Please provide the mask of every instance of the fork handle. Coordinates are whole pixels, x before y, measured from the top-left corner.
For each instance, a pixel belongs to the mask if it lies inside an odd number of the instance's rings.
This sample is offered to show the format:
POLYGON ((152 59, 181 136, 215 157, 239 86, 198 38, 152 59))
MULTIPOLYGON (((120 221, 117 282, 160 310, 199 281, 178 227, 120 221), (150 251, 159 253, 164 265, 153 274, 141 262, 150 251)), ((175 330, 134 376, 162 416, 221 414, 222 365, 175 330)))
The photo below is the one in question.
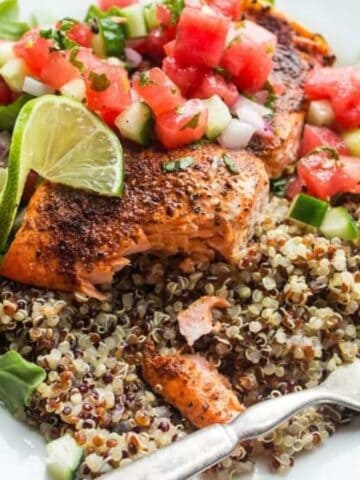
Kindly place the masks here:
POLYGON ((187 436, 179 441, 170 445, 119 470, 115 470, 100 477, 101 480, 185 480, 205 470, 225 458, 235 448, 239 441, 253 438, 271 431, 298 411, 311 405, 323 403, 332 403, 333 399, 327 390, 320 387, 311 389, 262 402, 250 408, 240 415, 230 425, 214 425, 200 430, 187 436))

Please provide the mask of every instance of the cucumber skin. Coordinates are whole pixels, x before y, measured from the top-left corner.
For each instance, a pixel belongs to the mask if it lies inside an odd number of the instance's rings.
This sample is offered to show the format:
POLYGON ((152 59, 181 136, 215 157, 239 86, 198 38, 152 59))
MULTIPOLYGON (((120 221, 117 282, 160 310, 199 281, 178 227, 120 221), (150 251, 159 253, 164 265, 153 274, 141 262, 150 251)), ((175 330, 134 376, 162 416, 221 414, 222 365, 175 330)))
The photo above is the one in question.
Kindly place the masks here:
POLYGON ((326 202, 310 196, 305 194, 299 194, 294 200, 290 208, 288 216, 293 220, 305 225, 314 227, 319 228, 322 224, 329 207, 329 204, 326 202))

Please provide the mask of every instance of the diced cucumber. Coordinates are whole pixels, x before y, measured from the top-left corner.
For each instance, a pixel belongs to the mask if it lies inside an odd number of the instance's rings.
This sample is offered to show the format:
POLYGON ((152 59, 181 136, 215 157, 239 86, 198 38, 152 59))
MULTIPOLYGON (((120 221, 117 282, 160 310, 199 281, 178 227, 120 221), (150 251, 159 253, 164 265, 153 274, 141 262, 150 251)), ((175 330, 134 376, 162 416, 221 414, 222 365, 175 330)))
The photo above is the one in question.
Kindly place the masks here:
POLYGON ((127 21, 125 27, 126 33, 128 38, 132 38, 145 36, 147 34, 147 30, 145 22, 144 7, 140 4, 137 3, 121 9, 121 15, 125 17, 127 21))
POLYGON ((154 3, 150 3, 144 6, 144 13, 146 25, 148 30, 150 31, 159 27, 160 23, 157 14, 157 5, 158 5, 155 1, 154 3))
POLYGON ((18 58, 14 58, 7 61, 0 70, 0 74, 4 79, 7 84, 13 91, 17 92, 21 92, 22 90, 25 78, 29 74, 25 63, 22 59, 18 58))
POLYGON ((229 124, 232 118, 228 107, 227 106, 218 95, 215 95, 205 101, 208 111, 208 119, 207 126, 206 135, 208 139, 213 140, 217 138, 229 124))
POLYGON ((352 156, 360 157, 360 129, 354 129, 343 134, 343 139, 350 152, 352 156))
POLYGON ((102 58, 106 58, 112 56, 117 57, 122 55, 124 51, 125 41, 125 27, 124 25, 113 20, 109 17, 101 18, 97 17, 97 22, 99 30, 99 33, 93 36, 92 41, 92 46, 95 54, 102 58))
POLYGON ((345 207, 329 208, 320 227, 321 232, 328 238, 332 238, 337 237, 344 240, 353 240, 359 237, 359 230, 354 220, 345 207))
POLYGON ((132 104, 117 117, 115 123, 121 134, 125 138, 145 146, 149 144, 152 136, 152 126, 153 122, 152 118, 151 109, 143 102, 138 101, 132 104))
POLYGON ((3 41, 0 45, 0 66, 2 67, 5 63, 11 59, 15 58, 14 52, 13 50, 14 42, 7 41, 3 41))
POLYGON ((85 99, 86 93, 86 88, 85 81, 81 78, 78 78, 71 80, 62 86, 60 90, 61 94, 72 98, 81 101, 85 99))
POLYGON ((47 469, 49 474, 53 480, 73 480, 83 458, 83 450, 70 435, 66 435, 58 439, 49 443, 46 448, 47 454, 47 469))
POLYGON ((291 206, 288 216, 292 219, 297 221, 303 224, 312 226, 318 228, 321 226, 327 211, 328 211, 329 205, 327 202, 323 201, 311 196, 304 194, 299 194, 294 200, 291 206))

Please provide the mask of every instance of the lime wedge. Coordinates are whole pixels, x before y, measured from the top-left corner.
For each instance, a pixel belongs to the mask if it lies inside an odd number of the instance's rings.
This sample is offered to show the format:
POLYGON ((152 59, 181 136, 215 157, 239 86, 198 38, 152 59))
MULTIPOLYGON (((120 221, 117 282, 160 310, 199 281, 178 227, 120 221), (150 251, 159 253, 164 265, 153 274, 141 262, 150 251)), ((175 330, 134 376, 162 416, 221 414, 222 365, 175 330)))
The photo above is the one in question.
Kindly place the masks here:
POLYGON ((22 108, 15 125, 10 149, 7 178, 0 201, 0 251, 4 249, 15 217, 29 171, 33 170, 42 177, 53 182, 110 196, 121 196, 123 187, 123 161, 122 148, 117 136, 82 104, 66 97, 51 95, 46 95, 30 101, 22 108))
POLYGON ((1 193, 6 181, 7 171, 5 168, 0 168, 0 196, 1 194, 1 193))

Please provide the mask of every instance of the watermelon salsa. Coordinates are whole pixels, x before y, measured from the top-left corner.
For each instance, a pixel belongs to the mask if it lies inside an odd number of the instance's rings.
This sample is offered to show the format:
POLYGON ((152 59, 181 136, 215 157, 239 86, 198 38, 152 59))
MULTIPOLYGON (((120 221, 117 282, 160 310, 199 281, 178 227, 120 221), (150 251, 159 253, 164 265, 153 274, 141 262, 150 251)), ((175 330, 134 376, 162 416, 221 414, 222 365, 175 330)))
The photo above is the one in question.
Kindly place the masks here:
MULTIPOLYGON (((123 138, 144 145, 158 141, 168 150, 205 139, 219 142, 226 148, 245 148, 254 134, 267 139, 269 119, 274 112, 265 106, 270 87, 279 96, 286 90, 286 86, 270 83, 277 38, 273 33, 242 16, 241 0, 161 0, 145 3, 134 0, 99 0, 98 6, 90 6, 84 22, 65 18, 49 29, 31 28, 15 42, 1 42, 0 47, 0 105, 10 104, 24 92, 36 96, 48 93, 67 95, 84 103, 123 138), (253 111, 244 118, 242 112, 253 111)), ((302 192, 326 201, 341 193, 360 194, 360 69, 354 67, 324 68, 316 67, 308 75, 305 85, 309 108, 300 148, 296 176, 287 187, 287 196, 292 199, 302 192)))

